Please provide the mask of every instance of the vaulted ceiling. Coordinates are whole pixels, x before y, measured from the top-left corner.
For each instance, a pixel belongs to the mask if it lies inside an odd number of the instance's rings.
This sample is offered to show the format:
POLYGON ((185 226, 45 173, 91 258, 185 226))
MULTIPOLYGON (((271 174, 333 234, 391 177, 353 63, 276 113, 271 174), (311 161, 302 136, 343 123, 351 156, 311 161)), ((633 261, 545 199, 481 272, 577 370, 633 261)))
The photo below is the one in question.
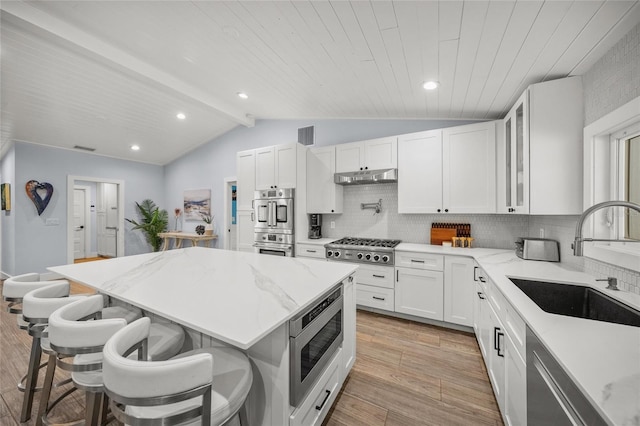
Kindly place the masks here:
POLYGON ((500 119, 529 84, 583 73, 640 20, 640 5, 635 1, 206 1, 3 1, 1 7, 1 141, 4 148, 14 139, 72 149, 76 146, 95 148, 97 154, 163 165, 238 125, 252 126, 255 119, 394 118, 500 119), (440 88, 428 93, 421 86, 427 80, 439 80, 440 88), (185 120, 175 119, 179 111, 187 115, 185 120), (248 93, 249 99, 238 98, 237 92, 248 93), (142 148, 138 152, 129 150, 134 143, 142 148))

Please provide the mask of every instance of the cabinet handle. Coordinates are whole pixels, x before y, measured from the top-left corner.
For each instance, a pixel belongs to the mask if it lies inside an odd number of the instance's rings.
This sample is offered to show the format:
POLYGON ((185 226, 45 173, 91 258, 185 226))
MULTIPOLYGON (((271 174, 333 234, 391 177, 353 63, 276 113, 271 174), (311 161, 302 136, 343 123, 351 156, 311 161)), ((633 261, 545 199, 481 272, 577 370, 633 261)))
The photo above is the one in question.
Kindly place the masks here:
POLYGON ((251 215, 251 222, 254 222, 254 213, 252 210, 251 215))
POLYGON ((353 280, 353 276, 349 276, 348 279, 349 282, 352 282, 353 280))
POLYGON ((424 264, 425 262, 426 261, 422 260, 411 259, 411 262, 414 263, 420 263, 424 264))
POLYGON ((399 270, 396 270, 396 281, 399 282, 399 270))
POLYGON ((373 274, 372 276, 376 278, 385 278, 385 276, 383 275, 379 275, 373 274))
POLYGON ((498 334, 500 330, 500 328, 498 327, 494 327, 494 350, 499 351, 498 338, 498 334))
POLYGON ((508 212, 515 212, 515 208, 508 208, 508 212))
POLYGON ((375 296, 372 296, 372 298, 376 300, 384 301, 387 299, 379 297, 375 296))
POLYGON ((485 283, 486 283, 486 281, 484 277, 480 276, 479 278, 480 282, 485 283))
POLYGON ((478 297, 482 300, 485 300, 486 299, 483 294, 482 292, 477 292, 478 297))
POLYGON ((474 266, 473 280, 476 281, 478 281, 477 277, 477 273, 478 267, 476 266, 474 266))
POLYGON ((322 403, 321 404, 316 406, 316 410, 322 410, 322 409, 327 401, 331 393, 331 391, 329 390, 325 390, 326 394, 324 399, 322 403))
POLYGON ((318 252, 316 250, 312 250, 306 249, 306 252, 310 253, 314 253, 318 252))
POLYGON ((497 355, 500 357, 504 357, 504 353, 501 353, 502 348, 501 347, 500 341, 500 337, 504 337, 504 333, 500 332, 498 332, 497 335, 498 340, 497 355))

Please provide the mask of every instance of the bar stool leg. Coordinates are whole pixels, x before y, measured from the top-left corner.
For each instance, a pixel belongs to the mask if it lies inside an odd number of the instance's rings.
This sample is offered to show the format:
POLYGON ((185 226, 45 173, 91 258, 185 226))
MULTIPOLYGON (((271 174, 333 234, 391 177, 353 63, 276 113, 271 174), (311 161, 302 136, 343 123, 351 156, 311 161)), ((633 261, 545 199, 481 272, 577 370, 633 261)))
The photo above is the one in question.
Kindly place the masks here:
POLYGON ((56 368, 56 362, 57 358, 55 354, 51 353, 48 357, 47 369, 42 390, 36 422, 36 426, 43 426, 43 417, 47 411, 50 396, 53 385, 53 381, 56 368))
POLYGON ((102 411, 101 406, 101 399, 102 393, 99 393, 87 391, 85 392, 86 400, 86 407, 85 422, 85 426, 94 426, 98 425, 98 421, 102 411))
POLYGON ((38 376, 41 353, 40 339, 35 337, 32 340, 32 344, 25 387, 22 407, 21 411, 20 422, 25 422, 30 419, 34 395, 37 383, 37 376, 38 376))

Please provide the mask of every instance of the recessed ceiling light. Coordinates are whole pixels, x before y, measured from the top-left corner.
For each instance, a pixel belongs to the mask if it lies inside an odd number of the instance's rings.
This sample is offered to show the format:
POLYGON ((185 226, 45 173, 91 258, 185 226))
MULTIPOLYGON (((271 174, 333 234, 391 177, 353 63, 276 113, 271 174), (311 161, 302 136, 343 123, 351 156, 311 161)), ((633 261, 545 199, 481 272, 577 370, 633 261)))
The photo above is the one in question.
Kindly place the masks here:
POLYGON ((140 146, 138 145, 134 145, 136 144, 132 145, 131 145, 130 149, 133 151, 137 151, 140 150, 140 146))
POLYGON ((428 81, 423 84, 423 88, 426 90, 433 90, 439 87, 439 82, 435 81, 428 81))
POLYGON ((240 98, 244 99, 248 99, 248 95, 246 93, 242 92, 238 92, 237 94, 240 98))
POLYGON ((184 113, 178 113, 176 116, 178 119, 183 120, 187 117, 186 116, 184 113))

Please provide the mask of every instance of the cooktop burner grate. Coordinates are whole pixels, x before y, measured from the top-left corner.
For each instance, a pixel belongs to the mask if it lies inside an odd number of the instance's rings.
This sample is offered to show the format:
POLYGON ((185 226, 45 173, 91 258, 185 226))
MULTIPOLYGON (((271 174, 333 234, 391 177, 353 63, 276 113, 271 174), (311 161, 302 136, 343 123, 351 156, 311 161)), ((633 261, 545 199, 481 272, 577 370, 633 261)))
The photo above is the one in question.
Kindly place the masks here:
POLYGON ((329 244, 332 245, 355 246, 377 247, 388 248, 393 248, 402 242, 399 240, 376 239, 362 238, 350 237, 346 237, 333 242, 329 244))

